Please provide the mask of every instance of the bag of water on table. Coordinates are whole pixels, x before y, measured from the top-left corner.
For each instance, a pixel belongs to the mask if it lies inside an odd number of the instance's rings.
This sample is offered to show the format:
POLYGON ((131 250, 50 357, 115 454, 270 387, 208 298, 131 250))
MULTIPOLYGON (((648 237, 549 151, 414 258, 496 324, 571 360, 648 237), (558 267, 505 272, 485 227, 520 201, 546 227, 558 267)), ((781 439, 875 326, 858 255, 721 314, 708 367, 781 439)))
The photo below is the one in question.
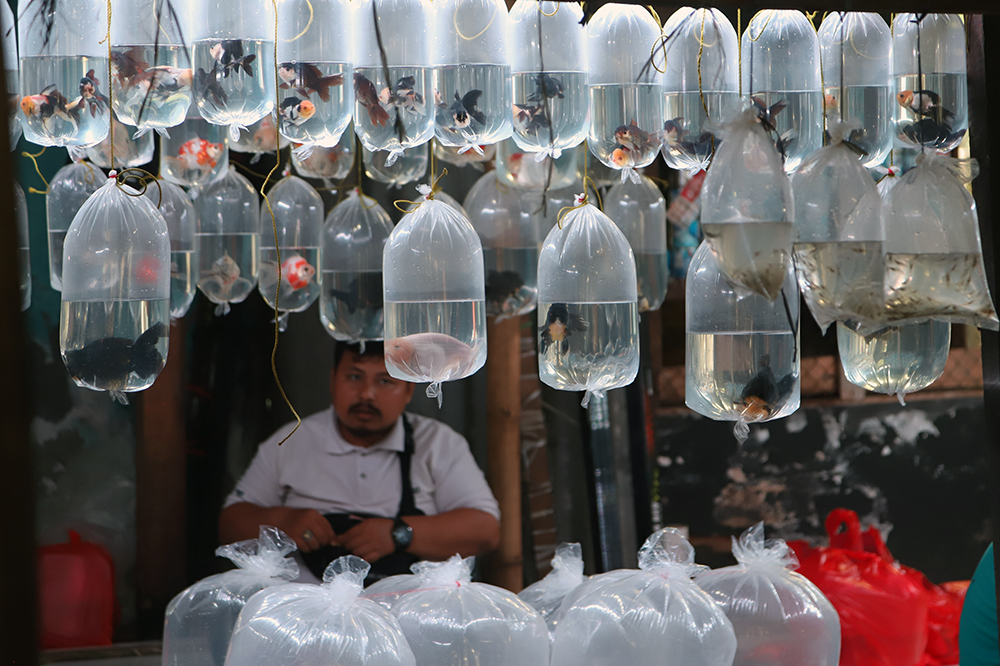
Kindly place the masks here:
POLYGON ((584 562, 580 543, 562 543, 557 548, 551 561, 552 569, 544 578, 530 585, 518 593, 518 597, 539 612, 548 625, 550 634, 555 631, 558 623, 560 608, 565 598, 588 579, 584 574, 584 562))

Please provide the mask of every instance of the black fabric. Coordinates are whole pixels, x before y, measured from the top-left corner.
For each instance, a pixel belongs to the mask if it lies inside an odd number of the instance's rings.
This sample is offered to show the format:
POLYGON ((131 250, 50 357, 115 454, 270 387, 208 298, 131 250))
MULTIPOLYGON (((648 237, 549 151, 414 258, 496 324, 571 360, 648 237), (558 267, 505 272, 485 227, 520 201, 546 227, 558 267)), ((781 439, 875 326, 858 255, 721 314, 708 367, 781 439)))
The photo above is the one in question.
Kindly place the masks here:
MULTIPOLYGON (((399 508, 396 517, 426 515, 416 507, 411 476, 411 463, 415 448, 412 426, 404 413, 403 417, 404 439, 404 450, 398 454, 400 463, 402 494, 399 508)), ((391 575, 410 573, 410 566, 420 559, 404 551, 390 554, 371 564, 371 569, 365 581, 366 586, 391 575)), ((302 558, 314 575, 321 579, 328 564, 341 556, 349 554, 348 550, 340 546, 329 546, 307 553, 301 553, 302 558)), ((368 518, 393 518, 368 514, 332 514, 324 514, 335 533, 339 535, 368 518)))

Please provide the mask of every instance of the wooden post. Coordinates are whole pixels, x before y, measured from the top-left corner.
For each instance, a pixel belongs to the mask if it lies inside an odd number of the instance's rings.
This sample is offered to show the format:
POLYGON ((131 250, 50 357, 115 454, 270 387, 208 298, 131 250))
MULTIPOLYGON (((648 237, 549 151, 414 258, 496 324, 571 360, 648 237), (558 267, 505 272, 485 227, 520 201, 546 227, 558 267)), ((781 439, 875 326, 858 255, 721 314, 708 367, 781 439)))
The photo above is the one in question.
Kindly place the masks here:
POLYGON ((487 371, 488 482, 499 503, 501 513, 500 544, 496 552, 488 559, 487 576, 489 582, 515 592, 519 592, 523 585, 522 508, 520 425, 520 328, 524 317, 514 317, 499 321, 489 317, 487 371))
POLYGON ((167 363, 155 382, 150 388, 139 394, 136 469, 137 504, 136 509, 136 527, 137 617, 141 634, 153 635, 162 626, 164 610, 170 599, 186 586, 185 515, 185 491, 186 441, 184 405, 185 335, 186 327, 182 319, 171 324, 167 363))

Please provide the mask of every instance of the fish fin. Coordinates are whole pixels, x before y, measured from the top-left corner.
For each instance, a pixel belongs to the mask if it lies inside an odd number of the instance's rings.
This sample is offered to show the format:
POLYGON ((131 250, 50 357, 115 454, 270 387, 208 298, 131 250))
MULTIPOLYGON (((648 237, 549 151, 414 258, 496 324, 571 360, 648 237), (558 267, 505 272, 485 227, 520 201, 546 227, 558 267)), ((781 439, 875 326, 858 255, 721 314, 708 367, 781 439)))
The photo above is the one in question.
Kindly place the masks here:
POLYGON ((388 113, 375 101, 368 109, 370 119, 373 124, 380 127, 384 127, 388 124, 389 118, 388 113))
POLYGON ((552 342, 552 339, 547 326, 543 326, 538 329, 540 334, 539 341, 539 354, 545 354, 552 342))
POLYGON ((915 95, 922 95, 928 97, 932 103, 936 104, 940 104, 940 96, 935 92, 931 90, 917 90, 912 92, 915 95))
POLYGON ((585 331, 589 329, 589 323, 578 314, 573 313, 569 313, 567 325, 572 331, 585 331))
MULTIPOLYGON (((462 105, 470 112, 478 107, 478 101, 482 94, 482 90, 474 89, 469 91, 466 95, 461 98, 462 105)), ((457 98, 458 93, 456 93, 457 98)))
POLYGON ((256 58, 256 54, 250 54, 252 55, 245 56, 242 60, 242 67, 245 73, 250 76, 253 76, 253 72, 251 64, 256 58))
POLYGON ((487 121, 485 114, 478 110, 470 114, 472 118, 482 125, 486 125, 487 121))

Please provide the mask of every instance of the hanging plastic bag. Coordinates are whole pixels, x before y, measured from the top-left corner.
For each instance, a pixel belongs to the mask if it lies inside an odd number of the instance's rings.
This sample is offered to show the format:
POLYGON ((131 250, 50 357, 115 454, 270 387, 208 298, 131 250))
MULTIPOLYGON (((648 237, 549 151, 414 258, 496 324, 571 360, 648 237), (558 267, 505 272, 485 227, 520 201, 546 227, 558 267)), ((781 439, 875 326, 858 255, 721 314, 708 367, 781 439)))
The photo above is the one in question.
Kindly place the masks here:
POLYGON ((223 666, 237 619, 249 600, 259 591, 288 583, 299 574, 298 564, 289 556, 295 549, 294 541, 275 527, 261 526, 258 538, 219 547, 215 555, 230 559, 238 568, 219 574, 206 577, 180 593, 167 606, 164 623, 162 666, 223 666))
POLYGON ((159 201, 159 211, 166 221, 170 238, 171 251, 170 270, 171 277, 170 302, 170 319, 179 319, 185 316, 195 296, 199 263, 198 254, 198 219, 190 198, 180 187, 166 181, 160 180, 158 189, 151 186, 146 188, 146 195, 153 202, 159 201))
POLYGON ((76 215, 85 202, 104 184, 105 178, 103 173, 87 162, 74 162, 61 168, 51 180, 46 197, 50 284, 55 291, 62 291, 63 255, 63 247, 67 231, 76 215))
POLYGON ((720 607, 691 580, 691 576, 704 567, 694 564, 694 550, 678 530, 667 528, 651 534, 639 552, 639 570, 621 570, 595 576, 575 590, 565 601, 554 633, 551 666, 593 666, 611 663, 716 666, 731 666, 737 646, 733 626, 720 607))
POLYGON ((885 224, 886 304, 889 320, 913 322, 929 319, 972 325, 991 330, 998 330, 1000 323, 990 295, 983 264, 978 218, 974 199, 965 186, 979 173, 975 160, 962 161, 928 152, 918 157, 916 167, 906 172, 887 195, 885 224))
POLYGON ((583 573, 584 563, 580 543, 562 543, 557 548, 551 562, 552 570, 541 580, 527 587, 518 593, 518 597, 537 611, 546 622, 550 632, 554 632, 558 623, 558 612, 565 598, 588 579, 583 573))
POLYGON ((230 139, 229 146, 232 151, 251 154, 250 164, 255 164, 266 154, 272 154, 289 146, 289 141, 285 136, 280 135, 275 124, 275 115, 270 113, 248 127, 246 132, 241 132, 240 137, 235 140, 230 139))
POLYGON ((3 58, 5 69, 6 92, 8 100, 9 143, 11 151, 15 149, 22 132, 17 110, 20 100, 19 91, 19 64, 16 27, 13 13, 9 4, 0 5, 0 40, 2 40, 3 58))
POLYGON ((532 153, 521 150, 511 138, 498 144, 498 158, 496 162, 496 170, 501 181, 525 190, 540 191, 565 188, 582 177, 582 165, 585 160, 586 147, 581 144, 578 148, 567 149, 557 158, 541 153, 532 153), (543 155, 541 159, 537 159, 537 155, 543 155))
POLYGON ((152 161, 154 150, 153 134, 146 134, 133 138, 136 131, 136 127, 119 122, 112 114, 112 126, 106 138, 95 145, 85 147, 84 152, 87 158, 100 167, 106 169, 114 168, 119 169, 138 167, 148 164, 152 161), (114 155, 112 163, 112 134, 114 145, 114 155))
POLYGON ((163 179, 178 185, 191 188, 192 199, 197 196, 201 189, 223 178, 229 171, 229 146, 228 131, 224 127, 212 124, 200 117, 196 106, 192 105, 187 118, 180 124, 171 128, 169 136, 160 136, 159 174, 163 179))
POLYGON ((393 229, 390 217, 376 201, 353 188, 344 201, 337 205, 326 218, 322 233, 322 292, 320 298, 320 317, 328 333, 336 340, 353 342, 384 339, 382 262, 384 246, 393 229))
POLYGON ((350 172, 354 164, 355 154, 355 134, 349 129, 341 134, 339 142, 332 147, 314 146, 309 155, 303 158, 296 149, 302 144, 293 144, 292 157, 292 167, 301 177, 323 179, 326 186, 332 186, 334 181, 344 180, 350 172))
POLYGON ((404 150, 396 159, 391 166, 387 166, 387 158, 389 154, 384 151, 373 152, 362 146, 362 156, 366 176, 375 181, 387 184, 396 189, 400 188, 404 185, 418 181, 426 175, 429 160, 428 155, 428 144, 404 150))
POLYGON ((99 391, 108 391, 113 399, 128 405, 126 393, 144 390, 152 384, 166 362, 169 335, 170 243, 166 223, 153 203, 128 186, 118 183, 113 170, 102 187, 84 203, 67 232, 63 249, 64 277, 60 318, 60 351, 68 372, 78 386, 99 391))
POLYGON ((247 179, 230 167, 226 177, 209 186, 194 202, 198 215, 199 271, 198 286, 204 295, 217 305, 214 313, 218 316, 229 314, 230 304, 244 301, 256 284, 258 271, 256 248, 260 240, 259 227, 260 218, 256 191, 247 179))
POLYGON ((462 666, 473 663, 479 666, 549 666, 549 639, 545 623, 537 612, 507 590, 483 583, 471 582, 471 574, 474 558, 463 559, 456 555, 444 562, 419 562, 412 567, 420 578, 420 588, 403 595, 392 606, 392 613, 398 620, 419 666, 462 666))
POLYGON ((15 180, 13 185, 15 200, 15 211, 17 231, 20 305, 20 310, 24 311, 31 305, 31 270, 29 242, 29 231, 27 202, 23 190, 15 180))
POLYGON ((576 197, 575 205, 549 233, 543 245, 538 264, 538 322, 539 376, 542 382, 559 390, 587 391, 581 403, 586 408, 592 395, 603 396, 604 391, 629 385, 638 373, 639 349, 635 259, 627 240, 618 227, 580 194, 576 197))
POLYGON ((499 182, 497 171, 493 170, 481 177, 468 193, 463 208, 472 212, 469 219, 481 238, 484 250, 486 312, 487 316, 511 317, 529 313, 535 309, 537 293, 537 274, 540 234, 536 219, 524 208, 520 191, 499 182))
POLYGON ((715 420, 735 421, 734 434, 741 444, 749 434, 748 423, 769 421, 789 415, 798 409, 800 401, 799 304, 793 268, 788 266, 782 293, 774 303, 757 295, 743 296, 723 277, 714 255, 704 241, 695 253, 687 274, 686 321, 685 404, 694 411, 715 420))
POLYGON ((857 158, 856 149, 841 141, 849 126, 833 120, 829 125, 833 143, 806 158, 792 180, 794 196, 796 238, 794 252, 797 280, 810 310, 823 333, 835 320, 858 332, 869 333, 881 327, 885 320, 885 306, 882 281, 884 275, 882 201, 871 177, 857 158))
MULTIPOLYGON (((468 377, 485 364, 486 346, 484 275, 481 241, 467 218, 446 203, 432 197, 420 203, 395 227, 385 247, 383 259, 385 321, 385 359, 390 376, 410 382, 430 382, 425 394, 442 404, 441 383, 468 377)), ((425 196, 432 196, 429 186, 421 186, 425 196)))
POLYGON ((704 181, 701 196, 701 228, 727 279, 735 285, 774 301, 780 294, 788 268, 792 263, 792 245, 794 237, 794 207, 790 183, 783 170, 781 157, 764 130, 755 110, 750 109, 736 116, 723 135, 724 140, 704 181))
POLYGON ((335 663, 341 666, 415 666, 414 656, 396 621, 389 612, 377 604, 360 596, 370 565, 359 557, 348 555, 333 561, 324 572, 322 585, 292 584, 261 591, 248 601, 235 627, 225 663, 230 666, 249 666, 279 664, 335 663))
POLYGON ((793 571, 799 565, 795 555, 782 539, 764 541, 764 524, 758 523, 744 532, 739 539, 732 537, 733 554, 739 564, 701 573, 696 578, 696 582, 723 610, 734 626, 738 649, 732 666, 753 666, 763 663, 773 666, 838 666, 840 652, 840 623, 836 610, 817 587, 806 578, 793 571))
POLYGON ((322 199, 313 187, 297 176, 287 176, 273 186, 268 195, 269 204, 263 201, 260 210, 260 243, 258 251, 258 285, 260 294, 271 308, 275 308, 280 312, 278 321, 280 330, 286 329, 288 313, 305 311, 319 296, 321 291, 317 270, 320 265, 320 245, 324 211, 322 199), (280 250, 280 267, 278 260, 280 250))
POLYGON ((658 309, 664 301, 668 288, 667 213, 666 203, 658 187, 648 177, 642 176, 639 184, 629 181, 614 186, 604 198, 604 211, 621 230, 628 240, 633 251, 636 265, 638 308, 640 313, 658 309))

